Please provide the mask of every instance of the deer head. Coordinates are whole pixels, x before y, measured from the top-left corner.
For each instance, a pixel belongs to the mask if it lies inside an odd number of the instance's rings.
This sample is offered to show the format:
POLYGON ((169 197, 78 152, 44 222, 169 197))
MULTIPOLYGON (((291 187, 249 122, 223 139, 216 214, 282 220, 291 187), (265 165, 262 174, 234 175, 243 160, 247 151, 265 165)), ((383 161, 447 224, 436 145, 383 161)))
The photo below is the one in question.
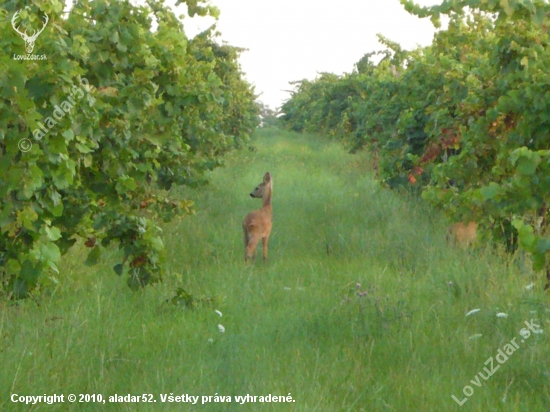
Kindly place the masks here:
POLYGON ((26 31, 26 29, 24 33, 20 31, 16 25, 16 20, 19 15, 19 10, 13 16, 11 21, 13 29, 19 34, 20 34, 25 43, 26 50, 28 54, 32 53, 34 48, 35 42, 38 36, 45 28, 49 20, 49 19, 46 13, 43 26, 39 31, 33 30, 33 34, 29 36, 26 31))

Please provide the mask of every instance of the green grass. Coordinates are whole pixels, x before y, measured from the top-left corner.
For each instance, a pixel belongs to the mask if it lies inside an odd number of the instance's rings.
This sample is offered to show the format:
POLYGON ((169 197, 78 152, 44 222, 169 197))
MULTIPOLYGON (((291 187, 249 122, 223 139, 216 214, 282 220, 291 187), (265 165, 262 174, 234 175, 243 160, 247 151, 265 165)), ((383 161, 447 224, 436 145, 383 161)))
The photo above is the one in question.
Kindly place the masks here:
POLYGON ((348 155, 338 144, 311 136, 295 135, 272 129, 259 132, 253 144, 258 150, 235 153, 226 166, 213 172, 211 185, 198 191, 181 191, 177 195, 195 200, 198 214, 163 227, 166 242, 168 275, 163 283, 134 294, 112 270, 116 254, 114 249, 98 267, 84 267, 86 248, 77 248, 64 260, 58 282, 38 297, 15 304, 0 303, 0 410, 241 411, 504 411, 546 411, 550 400, 549 305, 540 280, 521 265, 480 245, 473 251, 455 250, 445 246, 445 220, 417 200, 385 190, 373 181, 366 154, 348 155), (268 170, 274 177, 274 225, 270 241, 269 262, 245 265, 240 223, 247 212, 260 207, 260 202, 247 196, 268 170), (157 403, 94 403, 18 405, 9 401, 12 393, 23 395, 86 393, 104 395, 153 394, 157 403), (485 361, 518 335, 524 321, 537 319, 544 333, 530 336, 480 388, 469 382, 485 367, 485 361), (161 402, 160 394, 231 396, 233 403, 186 404, 161 402), (290 395, 293 403, 235 403, 234 395, 290 395), (194 311, 166 302, 181 286, 200 302, 194 311), (462 400, 466 384, 475 391, 461 408, 450 395, 462 400), (482 311, 466 318, 465 313, 477 307, 482 311), (524 288, 533 280, 537 284, 531 291, 524 288), (508 318, 496 318, 497 312, 507 312, 508 318), (214 298, 214 303, 200 303, 202 298, 214 298), (225 326, 225 334, 218 331, 218 324, 225 326))

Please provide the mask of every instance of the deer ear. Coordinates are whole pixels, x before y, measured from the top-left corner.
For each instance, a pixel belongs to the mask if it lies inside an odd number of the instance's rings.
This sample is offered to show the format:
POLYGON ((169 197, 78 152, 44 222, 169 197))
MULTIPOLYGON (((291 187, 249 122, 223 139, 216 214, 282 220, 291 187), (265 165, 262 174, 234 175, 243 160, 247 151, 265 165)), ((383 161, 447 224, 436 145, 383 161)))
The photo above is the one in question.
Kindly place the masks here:
POLYGON ((271 174, 268 172, 264 175, 263 182, 266 183, 270 182, 272 178, 271 179, 271 174))

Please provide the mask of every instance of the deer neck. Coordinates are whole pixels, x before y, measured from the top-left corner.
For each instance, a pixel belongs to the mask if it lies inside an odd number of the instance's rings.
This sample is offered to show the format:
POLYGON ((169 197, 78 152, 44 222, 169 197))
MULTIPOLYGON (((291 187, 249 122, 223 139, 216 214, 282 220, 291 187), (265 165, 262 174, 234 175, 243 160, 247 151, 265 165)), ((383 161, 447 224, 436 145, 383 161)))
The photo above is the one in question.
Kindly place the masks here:
POLYGON ((262 208, 271 213, 272 209, 271 198, 272 200, 272 191, 270 187, 269 189, 264 195, 262 199, 263 201, 263 206, 262 208))

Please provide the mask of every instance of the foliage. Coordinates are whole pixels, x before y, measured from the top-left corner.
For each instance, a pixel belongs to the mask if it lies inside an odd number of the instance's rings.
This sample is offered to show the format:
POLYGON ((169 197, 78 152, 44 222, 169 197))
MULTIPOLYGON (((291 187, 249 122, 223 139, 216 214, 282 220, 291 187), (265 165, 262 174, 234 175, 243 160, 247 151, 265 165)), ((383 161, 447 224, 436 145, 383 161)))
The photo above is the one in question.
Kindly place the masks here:
POLYGON ((425 199, 443 209, 455 221, 477 220, 494 239, 507 243, 509 250, 514 250, 518 241, 532 253, 539 269, 544 265, 550 241, 547 226, 549 191, 547 151, 550 147, 550 97, 548 87, 550 6, 544 1, 514 1, 448 0, 437 6, 420 7, 409 1, 401 0, 406 9, 420 17, 430 17, 437 26, 441 15, 448 15, 448 29, 437 31, 431 46, 407 52, 389 40, 379 37, 386 50, 368 54, 358 62, 353 73, 340 76, 325 74, 312 82, 306 80, 299 82, 291 98, 283 107, 287 127, 296 130, 318 131, 340 136, 352 151, 367 147, 379 154, 381 179, 391 187, 406 187, 422 194, 425 199), (375 65, 373 57, 381 54, 385 57, 375 65), (334 90, 346 90, 339 96, 334 90))
MULTIPOLYGON (((60 257, 81 237, 90 250, 85 264, 97 263, 108 245, 114 241, 123 252, 123 260, 114 267, 116 273, 128 272, 128 285, 134 290, 160 278, 164 247, 160 228, 154 223, 158 217, 167 222, 177 216, 192 212, 192 200, 170 200, 168 191, 174 186, 196 186, 205 182, 204 173, 221 164, 223 155, 246 140, 258 122, 252 89, 242 78, 237 59, 240 50, 227 45, 219 46, 210 30, 192 40, 186 39, 181 22, 161 1, 148 1, 147 6, 134 6, 129 1, 77 0, 66 18, 62 18, 65 5, 62 1, 35 2, 34 6, 24 8, 21 2, 14 0, 4 4, 0 24, 0 139, 0 232, 0 279, 15 298, 24 297, 37 285, 41 275, 56 272, 60 257), (15 60, 12 55, 22 53, 23 43, 10 24, 11 16, 20 9, 21 18, 33 26, 45 12, 49 17, 49 26, 40 36, 35 50, 47 56, 47 60, 15 60)), ((186 2, 190 13, 218 15, 216 9, 195 0, 186 2)))

